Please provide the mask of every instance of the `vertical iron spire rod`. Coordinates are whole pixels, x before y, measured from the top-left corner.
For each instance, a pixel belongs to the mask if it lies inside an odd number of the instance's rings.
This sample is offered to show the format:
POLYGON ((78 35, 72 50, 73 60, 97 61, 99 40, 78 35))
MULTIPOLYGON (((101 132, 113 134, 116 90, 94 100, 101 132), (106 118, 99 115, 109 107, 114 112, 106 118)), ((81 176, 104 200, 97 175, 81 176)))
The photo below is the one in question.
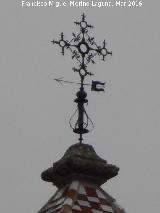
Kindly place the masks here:
MULTIPOLYGON (((84 103, 82 102, 78 102, 78 115, 79 113, 78 118, 78 128, 81 130, 83 130, 84 118, 84 103)), ((82 143, 83 137, 82 138, 82 133, 80 130, 80 138, 79 139, 80 143, 82 143)), ((82 80, 81 82, 81 86, 80 91, 83 92, 84 90, 82 80)))

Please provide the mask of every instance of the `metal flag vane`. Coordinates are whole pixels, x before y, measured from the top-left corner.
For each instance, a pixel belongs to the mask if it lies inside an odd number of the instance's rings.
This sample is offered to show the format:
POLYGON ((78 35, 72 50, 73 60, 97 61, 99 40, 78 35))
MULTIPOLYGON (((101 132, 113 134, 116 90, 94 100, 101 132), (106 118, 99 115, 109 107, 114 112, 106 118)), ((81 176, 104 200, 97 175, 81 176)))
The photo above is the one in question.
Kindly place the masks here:
POLYGON ((80 84, 80 88, 76 95, 77 95, 77 98, 73 101, 77 103, 77 108, 75 112, 71 118, 69 123, 74 132, 80 135, 79 139, 80 143, 81 143, 83 139, 82 135, 89 132, 91 130, 88 130, 89 124, 91 124, 93 128, 93 123, 89 117, 84 107, 84 104, 88 103, 88 102, 87 98, 86 100, 87 94, 84 90, 84 86, 91 86, 92 91, 104 91, 105 83, 103 83, 99 81, 92 81, 92 84, 85 84, 84 81, 86 76, 91 76, 94 74, 90 72, 88 72, 88 66, 91 62, 91 64, 95 64, 95 56, 100 56, 104 62, 107 55, 112 55, 112 52, 108 51, 107 49, 105 40, 103 41, 101 46, 97 45, 96 41, 95 43, 95 38, 90 36, 88 32, 89 30, 93 28, 93 26, 89 24, 86 20, 86 18, 85 14, 83 14, 80 22, 76 21, 74 23, 78 26, 80 27, 80 32, 78 34, 72 33, 73 38, 69 41, 64 38, 64 34, 62 32, 60 35, 60 39, 58 40, 52 40, 52 44, 56 44, 61 48, 61 52, 63 56, 65 54, 65 50, 69 50, 70 51, 72 55, 72 59, 76 60, 79 64, 79 67, 74 67, 73 70, 74 72, 78 72, 80 76, 80 83, 77 83, 70 81, 63 80, 62 78, 57 79, 53 79, 60 83, 64 82, 67 83, 71 83, 80 84), (74 122, 73 123, 73 119, 77 112, 78 112, 78 119, 74 122))

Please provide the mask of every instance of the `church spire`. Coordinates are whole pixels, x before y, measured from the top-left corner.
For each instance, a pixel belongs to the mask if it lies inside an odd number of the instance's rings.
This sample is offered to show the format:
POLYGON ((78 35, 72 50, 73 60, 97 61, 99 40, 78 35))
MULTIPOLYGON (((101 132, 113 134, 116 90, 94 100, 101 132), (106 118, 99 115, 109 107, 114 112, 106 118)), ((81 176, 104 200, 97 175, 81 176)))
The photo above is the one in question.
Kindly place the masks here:
MULTIPOLYGON (((77 93, 77 98, 74 100, 77 104, 77 108, 70 120, 70 125, 75 133, 79 135, 79 142, 69 147, 62 158, 53 164, 53 166, 41 173, 41 178, 45 181, 53 183, 58 189, 57 191, 38 213, 125 213, 124 209, 117 204, 116 200, 102 189, 101 185, 117 175, 119 170, 117 166, 110 164, 105 160, 98 156, 94 149, 91 145, 82 143, 83 138, 83 134, 90 132, 89 123, 93 124, 86 111, 84 105, 88 103, 87 94, 85 91, 85 86, 90 86, 92 91, 104 91, 104 83, 98 81, 94 81, 90 84, 86 83, 85 80, 86 76, 94 75, 90 72, 88 72, 88 67, 90 63, 94 64, 95 57, 98 56, 104 61, 107 54, 112 55, 112 53, 107 50, 105 40, 100 47, 96 43, 94 37, 90 37, 89 32, 92 27, 86 20, 86 16, 83 14, 80 22, 77 21, 74 23, 80 27, 80 31, 77 35, 73 33, 73 38, 69 41, 64 39, 64 35, 62 32, 58 41, 52 40, 53 44, 56 44, 61 48, 63 56, 66 50, 71 50, 72 58, 78 61, 79 67, 72 69, 80 75, 80 82, 77 83, 80 85, 79 91, 77 93), (77 112, 78 114, 77 121, 73 124, 72 119, 77 112)), ((70 81, 59 79, 55 79, 56 81, 70 83, 75 83, 70 81)))

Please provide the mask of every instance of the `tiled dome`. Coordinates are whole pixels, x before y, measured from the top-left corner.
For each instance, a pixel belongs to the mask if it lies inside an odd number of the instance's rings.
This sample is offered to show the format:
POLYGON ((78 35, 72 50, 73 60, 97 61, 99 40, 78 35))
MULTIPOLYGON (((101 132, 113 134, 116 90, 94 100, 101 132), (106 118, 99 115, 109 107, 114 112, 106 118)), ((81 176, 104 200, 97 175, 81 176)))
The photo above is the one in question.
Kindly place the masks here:
POLYGON ((72 181, 70 184, 65 186, 65 187, 58 189, 56 193, 38 213, 81 213, 79 212, 88 213, 125 213, 125 210, 117 204, 116 200, 107 193, 102 190, 101 187, 97 186, 93 184, 87 183, 80 181, 72 181))

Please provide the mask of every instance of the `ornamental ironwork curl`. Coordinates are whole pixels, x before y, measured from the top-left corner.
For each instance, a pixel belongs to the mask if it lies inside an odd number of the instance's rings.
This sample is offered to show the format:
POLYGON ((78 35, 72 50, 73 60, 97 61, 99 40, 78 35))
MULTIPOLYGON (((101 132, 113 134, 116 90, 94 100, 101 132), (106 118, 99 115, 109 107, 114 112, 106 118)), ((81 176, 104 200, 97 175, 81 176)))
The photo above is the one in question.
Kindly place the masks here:
POLYGON ((107 44, 105 40, 102 43, 102 45, 97 45, 96 41, 95 43, 95 38, 89 35, 89 30, 93 28, 93 26, 89 24, 86 20, 86 16, 83 13, 81 21, 75 21, 74 23, 78 26, 80 27, 80 31, 78 34, 74 33, 72 33, 72 39, 69 41, 64 38, 64 34, 62 32, 60 35, 60 39, 58 40, 54 40, 50 41, 54 44, 56 44, 61 48, 61 52, 63 56, 65 54, 65 50, 69 50, 70 51, 72 56, 71 57, 79 62, 79 67, 73 67, 73 72, 78 72, 81 78, 81 82, 83 83, 85 76, 89 75, 93 75, 93 73, 89 72, 88 73, 87 67, 89 63, 95 64, 95 56, 99 55, 104 62, 107 55, 112 55, 112 52, 107 50, 107 44))

